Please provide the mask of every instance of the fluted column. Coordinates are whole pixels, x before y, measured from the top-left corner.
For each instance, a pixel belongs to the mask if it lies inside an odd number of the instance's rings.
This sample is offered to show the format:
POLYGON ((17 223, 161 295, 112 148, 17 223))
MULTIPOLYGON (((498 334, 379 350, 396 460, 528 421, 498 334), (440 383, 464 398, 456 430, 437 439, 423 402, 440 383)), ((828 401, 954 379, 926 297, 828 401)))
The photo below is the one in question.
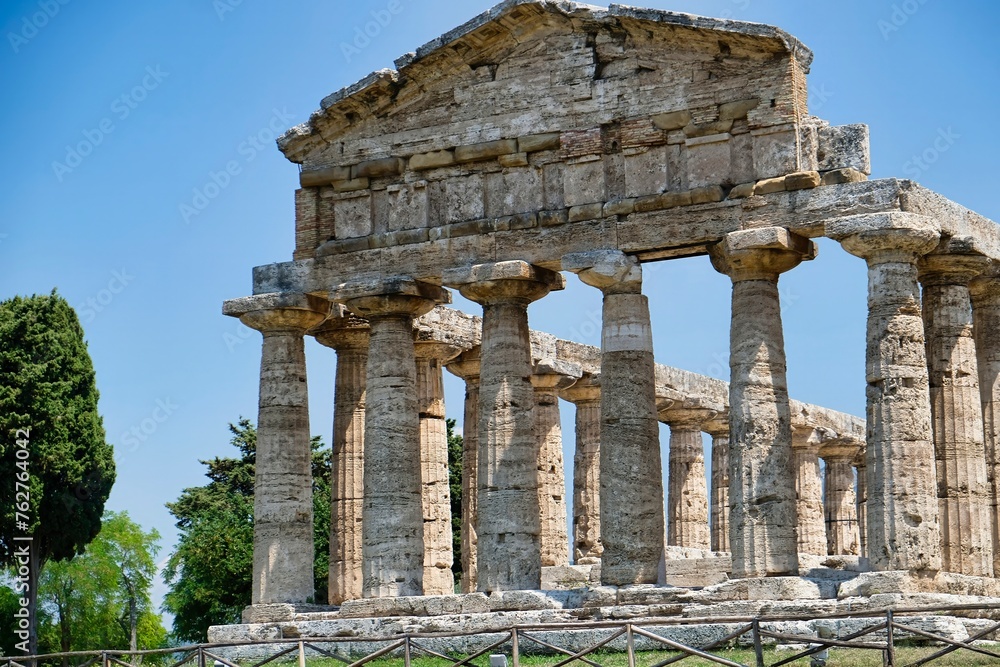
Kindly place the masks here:
POLYGON ((820 435, 812 428, 793 429, 792 438, 795 478, 798 550, 800 554, 827 555, 827 540, 823 502, 823 489, 819 457, 820 435))
POLYGON ((976 348, 974 339, 969 282, 986 268, 988 260, 980 255, 952 253, 950 247, 941 249, 924 257, 920 264, 920 277, 923 287, 923 313, 926 336, 932 420, 936 460, 942 547, 942 569, 973 576, 993 577, 992 496, 987 478, 982 408, 976 348))
POLYGON ((994 573, 1000 572, 1000 274, 995 263, 984 276, 973 281, 971 288, 974 322, 974 331, 978 362, 979 380, 983 413, 987 471, 991 496, 993 553, 994 573))
POLYGON ((434 341, 418 341, 415 346, 420 437, 424 541, 423 591, 425 595, 446 595, 454 593, 453 548, 447 430, 443 383, 443 364, 461 353, 461 348, 434 341))
POLYGON ((872 567, 877 570, 939 571, 941 565, 939 525, 924 332, 917 275, 917 258, 934 248, 940 235, 918 217, 900 214, 889 216, 874 216, 828 225, 827 234, 840 241, 846 251, 865 259, 868 265, 867 382, 866 509, 866 551, 872 567))
POLYGON ((778 275, 815 256, 815 244, 780 227, 732 232, 710 249, 713 265, 733 280, 731 338, 730 424, 731 428, 730 471, 730 536, 734 577, 798 574, 798 559, 796 537, 796 500, 792 462, 791 419, 786 377, 785 356, 778 287, 778 275))
POLYGON ((855 491, 855 474, 853 464, 860 448, 860 443, 842 439, 821 448, 820 454, 826 464, 825 509, 827 544, 827 552, 831 555, 860 555, 859 532, 857 514, 857 499, 855 491))
POLYGON ((729 552, 729 452, 730 446, 728 413, 707 424, 705 428, 712 438, 711 499, 711 520, 710 527, 712 552, 729 552))
POLYGON ((239 317, 245 325, 263 333, 255 472, 252 604, 303 603, 311 600, 314 594, 314 558, 311 456, 304 334, 327 318, 330 310, 329 302, 300 294, 268 294, 227 302, 223 309, 226 314, 239 317))
POLYGON ((600 251, 563 257, 562 268, 578 273, 582 281, 603 291, 603 300, 600 480, 601 526, 603 547, 601 578, 605 585, 656 583, 664 545, 663 490, 655 391, 655 371, 648 303, 641 291, 641 268, 636 259, 617 251, 600 251))
POLYGON ((367 324, 345 315, 331 319, 313 334, 318 342, 337 351, 335 386, 332 455, 330 549, 328 587, 330 605, 338 605, 347 600, 362 598, 362 520, 363 500, 365 396, 369 339, 367 324))
POLYGON ((574 461, 573 546, 575 563, 581 565, 600 563, 603 550, 600 525, 600 431, 601 427, 600 408, 601 398, 599 374, 587 374, 570 387, 561 391, 560 396, 576 405, 575 429, 576 443, 574 461))
POLYGON ((464 407, 463 434, 461 557, 462 561, 461 589, 463 593, 474 593, 477 589, 477 548, 478 444, 478 425, 481 363, 479 346, 463 353, 447 365, 448 370, 465 381, 466 389, 464 407))
POLYGON ((863 442, 861 450, 852 462, 855 469, 856 483, 856 500, 858 527, 859 549, 859 555, 868 559, 867 538, 867 528, 868 498, 867 487, 868 483, 867 466, 867 445, 863 442))
POLYGON ((368 360, 364 463, 363 542, 363 597, 388 597, 423 594, 424 553, 420 431, 413 324, 414 318, 449 300, 449 294, 438 287, 406 278, 394 277, 376 280, 361 280, 339 286, 331 291, 331 297, 344 303, 352 312, 370 321, 370 340, 368 360))
POLYGON ((668 466, 667 517, 667 545, 707 550, 711 547, 709 520, 709 504, 702 433, 708 423, 722 411, 722 406, 706 406, 704 400, 665 400, 659 411, 659 419, 670 426, 670 438, 668 466))
POLYGON ((531 384, 532 364, 527 312, 528 305, 555 289, 562 289, 565 283, 559 274, 519 261, 510 261, 444 271, 444 283, 459 287, 463 296, 484 306, 481 350, 479 435, 477 587, 481 592, 539 589, 541 584, 540 530, 537 473, 538 448, 534 425, 534 391, 531 384))
POLYGON ((535 432, 539 444, 538 471, 538 488, 540 512, 540 545, 542 566, 569 565, 569 541, 567 529, 565 474, 563 460, 563 444, 559 406, 559 391, 575 383, 582 375, 579 365, 553 359, 545 359, 536 363, 531 379, 535 392, 535 432))

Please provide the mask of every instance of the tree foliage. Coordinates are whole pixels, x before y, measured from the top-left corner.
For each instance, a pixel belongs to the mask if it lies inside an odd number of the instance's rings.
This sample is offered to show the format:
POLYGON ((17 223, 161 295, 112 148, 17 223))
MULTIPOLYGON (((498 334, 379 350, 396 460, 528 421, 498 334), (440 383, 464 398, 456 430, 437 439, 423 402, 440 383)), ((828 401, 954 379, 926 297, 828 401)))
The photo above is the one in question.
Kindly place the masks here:
POLYGON ((462 525, 462 514, 461 510, 462 502, 463 452, 463 436, 455 432, 456 420, 450 419, 446 420, 447 431, 449 477, 453 542, 453 562, 452 569, 456 582, 460 581, 463 571, 461 553, 462 525))
POLYGON ((106 442, 102 419, 98 413, 98 395, 94 371, 76 312, 54 290, 50 296, 16 297, 0 303, 0 564, 11 565, 15 546, 13 536, 30 532, 39 562, 72 558, 99 533, 105 503, 115 478, 112 446, 106 442), (14 449, 18 429, 28 429, 30 500, 28 531, 17 530, 15 512, 17 460, 14 449))
MULTIPOLYGON (((164 575, 170 589, 165 598, 164 609, 174 615, 173 634, 183 641, 204 641, 210 625, 238 623, 243 609, 252 602, 253 490, 256 448, 256 429, 248 419, 240 419, 238 424, 230 424, 231 444, 239 450, 239 458, 217 458, 201 462, 207 466, 208 485, 185 489, 177 501, 167 504, 181 532, 175 551, 170 555, 164 575)), ((329 550, 331 454, 317 436, 312 439, 315 561, 314 566, 316 600, 327 600, 329 550)))
POLYGON ((84 650, 111 649, 131 650, 163 647, 166 639, 166 632, 151 602, 150 594, 157 569, 155 559, 159 549, 159 534, 154 530, 146 532, 125 513, 108 512, 101 531, 82 554, 69 561, 50 563, 43 571, 39 581, 40 621, 39 626, 40 650, 45 653, 84 650))

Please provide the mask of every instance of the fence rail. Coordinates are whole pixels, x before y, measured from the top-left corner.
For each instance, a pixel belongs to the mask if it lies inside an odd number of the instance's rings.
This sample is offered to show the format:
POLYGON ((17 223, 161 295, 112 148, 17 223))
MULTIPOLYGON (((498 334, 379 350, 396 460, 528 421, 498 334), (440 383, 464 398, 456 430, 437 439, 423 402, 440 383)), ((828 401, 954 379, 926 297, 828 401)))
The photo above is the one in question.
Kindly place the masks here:
POLYGON ((937 616, 950 613, 991 612, 994 617, 1000 615, 1000 604, 987 605, 957 605, 928 608, 902 608, 893 610, 847 612, 823 615, 822 620, 869 619, 877 621, 870 626, 838 638, 793 634, 768 629, 761 625, 792 621, 805 622, 819 620, 816 616, 796 615, 672 619, 668 618, 626 622, 616 621, 519 625, 497 630, 408 634, 391 637, 342 637, 282 638, 193 645, 138 651, 79 651, 30 656, 0 657, 0 667, 36 667, 70 659, 85 659, 78 667, 140 667, 145 658, 174 656, 170 667, 182 667, 193 663, 194 667, 263 667, 294 653, 299 667, 306 667, 308 653, 333 659, 349 667, 361 667, 382 657, 401 652, 404 667, 412 667, 413 655, 425 655, 447 661, 449 667, 476 667, 475 660, 504 646, 515 667, 520 667, 521 656, 531 652, 524 647, 533 644, 565 657, 549 667, 564 667, 578 661, 592 667, 605 667, 594 659, 597 652, 624 636, 628 667, 636 667, 636 637, 679 653, 648 667, 665 667, 693 656, 729 667, 778 667, 834 649, 851 649, 881 652, 884 667, 904 667, 897 660, 895 648, 901 640, 919 639, 944 645, 941 649, 905 666, 920 667, 960 650, 994 658, 1000 663, 1000 653, 973 643, 1000 632, 1000 622, 996 622, 961 641, 912 626, 897 619, 920 616, 937 616), (690 646, 657 634, 646 628, 738 624, 737 629, 704 646, 690 646), (582 649, 571 650, 538 637, 538 632, 609 630, 612 634, 582 649), (453 656, 429 648, 425 642, 434 639, 488 637, 496 638, 479 650, 464 656, 453 656), (251 665, 239 664, 224 655, 226 650, 252 646, 266 647, 274 645, 276 652, 251 665), (748 636, 753 650, 754 665, 745 665, 712 653, 748 636), (806 645, 805 649, 767 664, 764 649, 765 640, 806 645), (386 645, 357 659, 336 652, 337 644, 360 642, 386 645), (856 641, 881 632, 885 633, 885 640, 856 641))

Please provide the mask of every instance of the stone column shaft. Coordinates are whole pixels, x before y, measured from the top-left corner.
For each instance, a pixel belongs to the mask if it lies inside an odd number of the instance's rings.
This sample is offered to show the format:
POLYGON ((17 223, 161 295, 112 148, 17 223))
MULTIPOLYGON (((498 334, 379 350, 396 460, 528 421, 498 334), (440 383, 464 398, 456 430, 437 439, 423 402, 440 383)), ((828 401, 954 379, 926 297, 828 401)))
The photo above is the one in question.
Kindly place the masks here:
POLYGON ((317 341, 337 351, 334 404, 331 491, 330 555, 328 583, 329 604, 338 605, 347 600, 358 599, 363 596, 362 579, 362 525, 363 501, 365 396, 368 352, 368 328, 350 327, 341 319, 336 329, 324 326, 322 330, 314 333, 317 341))
POLYGON ((988 274, 972 283, 972 291, 975 341, 978 358, 979 381, 983 413, 987 471, 991 496, 994 573, 1000 572, 1000 279, 994 267, 988 274))
POLYGON ((987 477, 982 408, 976 349, 973 333, 969 281, 987 266, 985 257, 934 252, 922 259, 920 278, 923 284, 923 312, 926 335, 930 393, 936 461, 942 546, 942 566, 944 570, 968 575, 989 577, 993 576, 992 495, 987 477))
POLYGON ((605 585, 655 584, 663 555, 664 525, 662 476, 655 391, 655 369, 648 301, 641 293, 641 268, 636 260, 617 251, 606 251, 563 257, 563 268, 578 273, 584 282, 604 292, 602 338, 600 482, 601 523, 603 547, 601 578, 605 585))
POLYGON ((808 441, 812 428, 805 431, 793 431, 793 449, 795 477, 798 552, 804 554, 827 555, 827 538, 824 513, 822 480, 819 455, 819 443, 808 441))
POLYGON ((452 346, 431 342, 417 342, 416 347, 418 409, 420 420, 421 471, 423 509, 424 549, 423 591, 425 595, 446 595, 454 593, 453 548, 447 430, 443 384, 443 363, 457 355, 461 350, 452 346))
POLYGON ((867 260, 869 280, 867 338, 867 437, 864 488, 867 494, 865 518, 867 556, 875 570, 940 570, 940 537, 936 496, 927 365, 917 272, 917 258, 935 247, 939 233, 925 228, 878 228, 879 219, 869 225, 831 225, 827 230, 849 252, 867 260))
POLYGON ((484 305, 481 351, 479 434, 477 587, 482 593, 498 590, 538 590, 541 584, 540 519, 537 472, 538 446, 535 432, 534 393, 531 382, 532 366, 527 310, 530 303, 564 284, 557 274, 521 262, 513 261, 445 271, 445 283, 459 286, 464 297, 484 305))
POLYGON ((244 324, 263 333, 257 434, 254 506, 254 539, 252 604, 305 603, 314 596, 314 558, 311 454, 304 340, 305 332, 323 321, 329 313, 329 305, 303 295, 277 294, 227 302, 224 313, 239 316, 244 324))
POLYGON ((829 555, 860 555, 859 533, 857 515, 857 500, 855 492, 855 475, 852 463, 853 456, 849 455, 838 456, 833 455, 824 457, 826 465, 826 495, 825 502, 828 549, 829 555))
POLYGON ((369 319, 370 340, 367 370, 363 522, 363 596, 368 597, 420 596, 423 592, 424 546, 420 424, 414 344, 413 319, 448 299, 447 293, 439 288, 403 278, 393 278, 376 281, 359 281, 338 287, 331 294, 359 316, 369 319))
POLYGON ((562 397, 574 403, 576 407, 575 429, 576 443, 574 462, 573 542, 575 563, 582 565, 599 563, 603 552, 600 525, 600 434, 601 424, 600 401, 600 376, 587 375, 582 379, 561 393, 562 397))
POLYGON ((784 346, 778 287, 778 275, 815 256, 815 246, 809 241, 778 227, 732 233, 711 249, 713 263, 717 270, 730 276, 733 282, 731 341, 730 423, 731 435, 730 464, 730 538, 735 578, 775 575, 797 575, 796 500, 793 469, 791 418, 786 378, 784 346))
POLYGON ((711 550, 717 552, 726 552, 730 551, 728 518, 729 508, 729 454, 730 444, 728 424, 728 418, 723 425, 709 425, 709 432, 712 437, 711 500, 711 550))
POLYGON ((704 399, 687 397, 678 399, 663 398, 660 402, 659 418, 670 425, 670 440, 668 466, 667 516, 667 544, 671 546, 708 550, 711 545, 709 517, 709 503, 702 432, 723 410, 723 405, 707 405, 704 399))
POLYGON ((474 593, 477 589, 477 545, 478 449, 478 431, 480 380, 480 347, 463 353, 448 365, 449 371, 463 379, 466 387, 464 406, 463 438, 462 497, 462 521, 461 544, 462 574, 461 587, 462 593, 474 593))
POLYGON ((540 536, 541 566, 569 565, 569 541, 567 529, 567 520, 565 476, 563 460, 563 443, 559 405, 559 390, 571 385, 582 375, 578 365, 552 360, 541 360, 535 367, 532 381, 535 391, 535 432, 539 444, 538 475, 541 531, 540 536))

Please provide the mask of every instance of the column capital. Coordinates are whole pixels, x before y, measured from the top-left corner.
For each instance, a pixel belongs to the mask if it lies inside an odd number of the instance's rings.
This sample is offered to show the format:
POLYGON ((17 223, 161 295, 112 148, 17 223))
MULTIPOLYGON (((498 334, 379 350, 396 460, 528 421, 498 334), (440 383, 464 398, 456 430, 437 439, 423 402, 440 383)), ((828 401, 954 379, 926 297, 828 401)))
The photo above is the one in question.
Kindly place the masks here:
POLYGON ((223 314, 240 319, 243 324, 265 334, 285 332, 303 334, 323 322, 331 314, 331 305, 329 301, 309 294, 295 293, 270 293, 226 301, 223 306, 223 314))
POLYGON ((470 349, 466 350, 453 359, 446 363, 446 368, 454 375, 467 382, 474 381, 478 381, 481 370, 481 346, 478 345, 470 349))
POLYGON ((536 391, 544 391, 555 393, 572 386, 582 375, 582 370, 579 364, 553 359, 541 359, 534 364, 531 380, 533 387, 536 391))
POLYGON ((818 451, 821 445, 836 438, 837 434, 832 430, 821 427, 816 427, 807 425, 803 426, 792 425, 792 447, 798 449, 814 449, 818 451))
POLYGON ((321 345, 340 351, 367 350, 369 343, 369 326, 367 321, 352 315, 348 309, 341 304, 333 304, 333 315, 320 325, 309 332, 321 345))
POLYGON ((722 411, 713 419, 708 421, 704 426, 704 432, 708 433, 713 439, 722 437, 726 438, 730 438, 730 426, 729 421, 728 408, 724 407, 722 411))
POLYGON ((344 304, 357 316, 365 318, 398 315, 417 317, 431 311, 435 306, 452 302, 450 293, 441 287, 405 276, 379 276, 361 277, 334 287, 330 292, 330 299, 344 304))
POLYGON ((724 406, 704 397, 686 397, 680 400, 664 399, 658 399, 657 403, 658 415, 659 420, 668 424, 673 428, 704 431, 708 423, 714 420, 725 411, 724 406))
POLYGON ((937 246, 940 239, 940 232, 931 225, 929 220, 919 215, 897 213, 848 217, 829 224, 826 229, 827 236, 840 242, 843 248, 849 253, 866 260, 871 265, 894 262, 914 262, 921 256, 930 252, 937 246))
POLYGON ((750 280, 767 280, 776 281, 779 275, 794 268, 801 262, 814 259, 817 254, 817 247, 811 240, 780 227, 764 228, 731 232, 718 243, 708 248, 713 266, 719 272, 727 275, 735 282, 750 280))
POLYGON ((971 281, 969 285, 971 298, 974 306, 979 307, 986 305, 1000 305, 1000 262, 994 261, 990 261, 989 265, 981 275, 971 281))
POLYGON ((865 445, 864 439, 856 436, 839 436, 821 444, 819 451, 820 457, 826 461, 831 462, 850 462, 853 466, 856 459, 863 456, 865 445))
POLYGON ((435 360, 443 364, 446 364, 460 355, 464 349, 460 346, 434 340, 418 340, 415 341, 415 355, 418 360, 425 359, 435 360))
POLYGON ((642 285, 642 270, 639 261, 634 257, 614 249, 601 250, 568 254, 562 258, 562 268, 577 274, 585 284, 599 289, 606 294, 631 293, 641 293, 642 285))
POLYGON ((550 292, 565 289, 565 279, 559 273, 518 260, 513 260, 445 270, 443 274, 444 284, 457 288, 464 297, 482 305, 504 302, 519 302, 526 305, 545 296, 550 292))
POLYGON ((990 259, 981 254, 959 250, 954 252, 950 247, 954 244, 947 242, 942 242, 937 249, 921 258, 918 263, 918 275, 922 284, 926 286, 938 286, 953 285, 968 286, 972 280, 986 271, 992 263, 990 259))
POLYGON ((589 403, 599 403, 601 398, 600 373, 586 373, 585 371, 580 379, 570 386, 560 390, 560 397, 577 405, 589 403))

